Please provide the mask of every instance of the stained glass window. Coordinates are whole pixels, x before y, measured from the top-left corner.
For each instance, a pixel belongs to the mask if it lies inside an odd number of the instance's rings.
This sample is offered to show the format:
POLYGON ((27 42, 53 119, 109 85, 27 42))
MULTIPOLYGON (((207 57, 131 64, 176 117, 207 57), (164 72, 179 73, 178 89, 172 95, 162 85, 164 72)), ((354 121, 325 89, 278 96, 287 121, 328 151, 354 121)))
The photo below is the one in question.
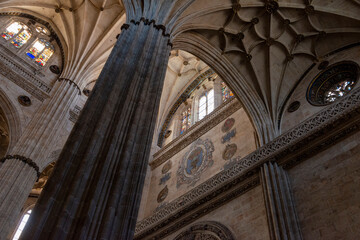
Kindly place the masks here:
POLYGON ((199 120, 203 119, 207 114, 211 113, 214 109, 214 91, 212 88, 211 90, 205 93, 199 100, 199 120))
POLYGON ((23 29, 11 42, 15 47, 19 48, 28 41, 31 37, 31 33, 29 29, 23 29))
POLYGON ((35 61, 40 65, 43 67, 53 54, 54 52, 52 45, 45 40, 43 39, 40 39, 36 40, 32 47, 28 50, 26 54, 31 58, 36 60, 35 61))
POLYGON ((22 232, 29 218, 32 211, 33 210, 28 210, 24 216, 23 217, 20 223, 20 225, 19 225, 13 238, 13 240, 17 240, 19 239, 22 232))
POLYGON ((24 24, 20 22, 14 22, 6 28, 6 30, 2 33, 2 37, 7 40, 12 39, 11 43, 16 47, 19 48, 24 44, 30 39, 32 35, 30 29, 24 24))
POLYGON ((191 108, 188 108, 187 110, 182 113, 181 126, 181 130, 180 134, 183 134, 189 127, 190 129, 191 123, 191 108))
POLYGON ((7 27, 5 31, 2 33, 2 37, 7 40, 8 40, 13 37, 14 37, 14 35, 18 34, 23 27, 25 25, 19 22, 15 22, 13 23, 7 27))
POLYGON ((222 101, 225 102, 225 101, 234 97, 234 94, 233 93, 224 82, 221 83, 222 87, 222 101))

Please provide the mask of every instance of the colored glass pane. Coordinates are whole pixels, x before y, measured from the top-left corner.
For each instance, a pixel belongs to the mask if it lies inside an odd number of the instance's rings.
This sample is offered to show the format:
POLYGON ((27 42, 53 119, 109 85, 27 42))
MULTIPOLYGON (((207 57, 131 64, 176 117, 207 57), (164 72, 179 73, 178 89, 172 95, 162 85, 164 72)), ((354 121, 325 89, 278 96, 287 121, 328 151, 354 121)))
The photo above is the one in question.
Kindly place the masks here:
POLYGON ((31 34, 29 30, 25 29, 19 33, 11 42, 15 47, 19 48, 24 44, 31 38, 31 34))
POLYGON ((26 54, 31 58, 33 59, 37 57, 45 47, 45 43, 43 41, 39 40, 37 40, 33 45, 27 52, 26 54))
POLYGON ((37 28, 36 26, 36 31, 39 33, 46 35, 49 35, 49 31, 46 29, 42 27, 38 26, 37 28))
POLYGON ((222 82, 222 99, 224 103, 227 100, 232 98, 233 96, 234 98, 234 95, 232 91, 226 86, 224 82, 222 82))
POLYGON ((44 66, 46 63, 50 58, 53 55, 54 51, 52 49, 48 48, 46 48, 39 56, 35 61, 42 66, 44 66))
POLYGON ((182 113, 181 125, 181 129, 180 134, 184 133, 191 125, 191 108, 188 108, 187 110, 182 113))
POLYGON ((2 37, 7 40, 8 40, 18 33, 19 33, 22 28, 27 26, 25 26, 25 25, 19 22, 15 22, 13 23, 6 28, 6 30, 2 33, 2 37))

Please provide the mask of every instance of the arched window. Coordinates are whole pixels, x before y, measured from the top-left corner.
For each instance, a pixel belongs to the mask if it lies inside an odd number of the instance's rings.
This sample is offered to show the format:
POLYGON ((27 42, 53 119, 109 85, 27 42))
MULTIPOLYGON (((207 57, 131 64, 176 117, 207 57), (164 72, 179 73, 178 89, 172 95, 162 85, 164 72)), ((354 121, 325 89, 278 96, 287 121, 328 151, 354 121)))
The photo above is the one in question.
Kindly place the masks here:
POLYGON ((205 93, 199 100, 199 120, 203 119, 203 118, 214 110, 214 91, 212 88, 211 90, 205 93))
POLYGON ((31 209, 27 211, 22 218, 20 223, 18 227, 12 240, 17 240, 19 239, 22 232, 29 218, 32 211, 32 209, 31 209))
POLYGON ((53 54, 54 53, 54 49, 52 45, 50 43, 43 39, 37 39, 26 53, 30 58, 35 59, 35 60, 39 65, 44 66, 53 54))
POLYGON ((229 99, 233 98, 234 96, 233 92, 231 91, 227 85, 223 82, 221 83, 222 91, 222 101, 224 102, 228 100, 229 99))
POLYGON ((10 24, 2 34, 2 37, 7 40, 12 39, 11 43, 16 47, 19 48, 24 44, 30 39, 32 35, 30 29, 24 24, 20 22, 15 22, 11 24, 10 24))
POLYGON ((180 134, 183 134, 189 127, 190 129, 191 123, 191 109, 190 107, 182 113, 181 125, 181 129, 180 134))

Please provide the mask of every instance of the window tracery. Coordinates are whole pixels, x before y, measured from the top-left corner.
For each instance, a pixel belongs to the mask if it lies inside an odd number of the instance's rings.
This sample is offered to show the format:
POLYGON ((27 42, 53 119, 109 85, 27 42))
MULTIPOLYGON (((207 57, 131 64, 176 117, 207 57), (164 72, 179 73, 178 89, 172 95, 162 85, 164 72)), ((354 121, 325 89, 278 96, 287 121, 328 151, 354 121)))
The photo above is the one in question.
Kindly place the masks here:
POLYGON ((35 62, 42 66, 44 66, 53 54, 54 53, 54 49, 52 45, 50 43, 43 39, 37 39, 33 44, 31 48, 26 52, 26 55, 33 59, 35 59, 35 62))
POLYGON ((12 39, 11 44, 13 44, 16 48, 20 48, 22 46, 30 39, 32 35, 31 31, 28 26, 20 22, 14 22, 8 26, 2 34, 2 36, 5 40, 9 40, 12 39))
POLYGON ((34 22, 27 25, 20 21, 16 21, 8 25, 1 34, 2 38, 9 42, 17 48, 20 48, 30 41, 30 39, 35 39, 30 43, 30 47, 26 47, 26 49, 20 55, 25 53, 29 58, 33 59, 35 63, 41 66, 45 66, 54 53, 55 49, 53 45, 49 42, 50 33, 48 29, 34 22))

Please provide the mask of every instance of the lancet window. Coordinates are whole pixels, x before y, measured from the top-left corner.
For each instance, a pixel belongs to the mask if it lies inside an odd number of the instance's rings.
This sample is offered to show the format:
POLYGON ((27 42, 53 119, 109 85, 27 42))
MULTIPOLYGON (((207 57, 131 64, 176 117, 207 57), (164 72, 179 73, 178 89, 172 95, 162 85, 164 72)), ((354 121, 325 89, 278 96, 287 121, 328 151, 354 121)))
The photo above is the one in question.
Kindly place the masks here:
POLYGON ((210 91, 206 92, 205 93, 199 100, 199 120, 203 119, 203 118, 214 110, 214 91, 212 88, 210 91))
POLYGON ((17 240, 19 239, 22 232, 29 218, 32 211, 32 209, 31 209, 27 211, 22 218, 20 223, 18 227, 12 240, 17 240))

